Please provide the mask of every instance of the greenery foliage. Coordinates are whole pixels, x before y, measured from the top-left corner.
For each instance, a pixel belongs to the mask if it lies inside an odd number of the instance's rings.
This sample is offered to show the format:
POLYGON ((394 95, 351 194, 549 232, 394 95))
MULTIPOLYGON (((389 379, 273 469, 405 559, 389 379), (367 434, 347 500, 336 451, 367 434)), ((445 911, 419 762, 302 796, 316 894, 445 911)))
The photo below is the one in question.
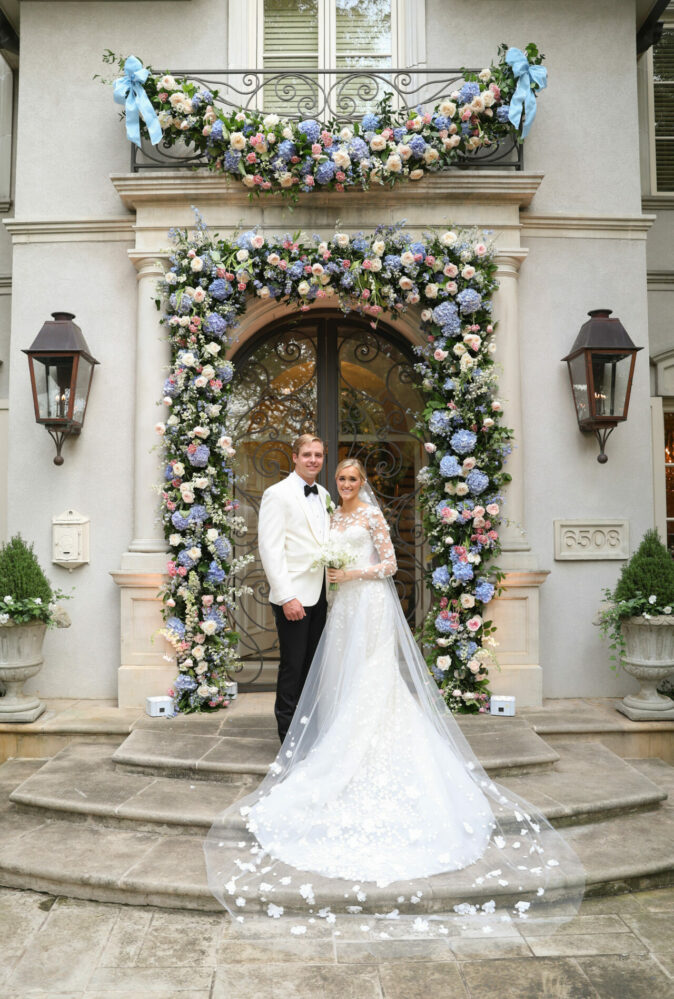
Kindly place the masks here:
POLYGON ((646 532, 638 549, 624 565, 614 591, 607 589, 603 593, 607 602, 598 615, 602 634, 610 640, 612 668, 616 668, 625 646, 620 624, 627 617, 642 616, 647 619, 655 616, 670 615, 674 606, 674 561, 654 528, 646 532))
POLYGON ((50 624, 52 616, 52 600, 61 593, 55 593, 40 566, 32 546, 27 544, 20 535, 16 535, 0 548, 0 625, 11 623, 18 624, 33 620, 42 620, 50 624))

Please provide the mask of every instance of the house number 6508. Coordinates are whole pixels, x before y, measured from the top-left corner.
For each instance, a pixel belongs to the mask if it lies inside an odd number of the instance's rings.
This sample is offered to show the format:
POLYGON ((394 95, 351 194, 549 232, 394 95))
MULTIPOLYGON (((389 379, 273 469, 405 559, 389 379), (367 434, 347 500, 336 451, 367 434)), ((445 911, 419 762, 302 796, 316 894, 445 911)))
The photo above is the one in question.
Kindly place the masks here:
POLYGON ((626 558, 629 552, 628 521, 568 521, 556 520, 554 524, 555 530, 555 559, 560 560, 617 559, 626 558))

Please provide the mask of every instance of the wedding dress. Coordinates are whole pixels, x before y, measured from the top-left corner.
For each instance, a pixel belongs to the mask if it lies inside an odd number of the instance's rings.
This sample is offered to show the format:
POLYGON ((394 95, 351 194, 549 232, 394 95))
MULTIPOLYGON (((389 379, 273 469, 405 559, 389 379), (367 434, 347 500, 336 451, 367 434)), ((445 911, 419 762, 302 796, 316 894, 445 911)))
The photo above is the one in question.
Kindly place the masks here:
POLYGON ((335 920, 337 912, 356 913, 368 911, 396 918, 401 913, 425 910, 444 911, 440 899, 455 917, 484 916, 567 919, 576 913, 584 888, 582 867, 571 849, 540 813, 486 776, 434 683, 406 622, 392 580, 397 565, 387 525, 368 486, 360 492, 364 503, 351 515, 338 510, 332 519, 330 541, 353 558, 348 571, 358 577, 338 585, 316 654, 287 737, 258 790, 233 805, 214 822, 205 845, 210 890, 238 918, 260 910, 274 917, 304 909, 307 916, 335 920))

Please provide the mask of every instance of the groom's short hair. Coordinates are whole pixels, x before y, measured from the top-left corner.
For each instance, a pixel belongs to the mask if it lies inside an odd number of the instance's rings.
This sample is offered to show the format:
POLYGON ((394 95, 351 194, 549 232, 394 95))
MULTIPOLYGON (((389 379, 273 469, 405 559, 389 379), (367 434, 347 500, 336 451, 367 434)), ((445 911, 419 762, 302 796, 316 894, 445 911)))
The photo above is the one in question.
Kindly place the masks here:
POLYGON ((292 453, 298 456, 302 448, 310 445, 315 442, 320 443, 325 452, 325 444, 321 438, 311 433, 305 433, 296 438, 292 445, 292 453))

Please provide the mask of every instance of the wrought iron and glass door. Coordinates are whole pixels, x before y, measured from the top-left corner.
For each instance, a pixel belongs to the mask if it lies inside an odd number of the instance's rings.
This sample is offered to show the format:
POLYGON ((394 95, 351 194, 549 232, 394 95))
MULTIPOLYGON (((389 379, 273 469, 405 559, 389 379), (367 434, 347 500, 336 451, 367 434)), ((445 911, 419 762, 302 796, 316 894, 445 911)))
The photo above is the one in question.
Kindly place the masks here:
MULTIPOLYGON (((292 471, 292 441, 303 432, 314 432, 327 442, 326 460, 319 480, 337 500, 334 478, 336 464, 346 456, 360 458, 390 526, 399 566, 395 581, 410 625, 418 623, 424 609, 422 525, 416 508, 417 474, 422 462, 420 441, 412 434, 416 415, 423 403, 409 343, 384 325, 373 330, 368 323, 357 318, 313 314, 267 328, 247 343, 235 358, 236 374, 229 406, 230 431, 236 439, 239 467, 237 498, 248 529, 237 550, 257 554, 257 519, 262 491, 292 471)), ((240 635, 240 653, 246 665, 241 683, 270 680, 269 667, 277 661, 277 638, 269 603, 267 582, 257 556, 242 579, 254 592, 241 600, 234 623, 240 635)))

